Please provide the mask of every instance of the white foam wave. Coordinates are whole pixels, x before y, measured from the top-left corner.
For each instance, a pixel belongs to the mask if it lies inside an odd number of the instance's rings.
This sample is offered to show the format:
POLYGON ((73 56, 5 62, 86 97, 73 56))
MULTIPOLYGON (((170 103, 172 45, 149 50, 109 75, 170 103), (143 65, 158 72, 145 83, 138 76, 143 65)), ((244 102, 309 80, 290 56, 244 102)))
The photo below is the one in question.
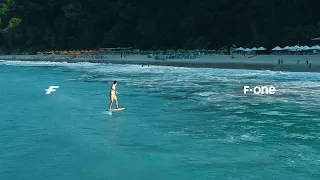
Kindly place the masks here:
POLYGON ((285 127, 289 127, 294 125, 294 123, 284 122, 279 124, 285 127))
POLYGON ((267 115, 272 115, 280 116, 284 116, 288 115, 279 111, 263 111, 265 112, 261 112, 260 114, 267 115))
POLYGON ((307 139, 317 139, 317 137, 305 134, 293 133, 289 133, 291 134, 284 135, 288 138, 294 138, 306 140, 307 139))
POLYGON ((3 61, 2 64, 16 66, 52 66, 65 64, 68 62, 55 62, 39 61, 3 61))
POLYGON ((211 96, 216 94, 218 93, 212 92, 202 92, 198 93, 194 93, 197 95, 205 97, 211 96))
POLYGON ((248 133, 240 135, 231 135, 231 134, 227 136, 227 137, 223 139, 220 139, 218 140, 224 143, 235 143, 239 144, 237 143, 248 142, 253 142, 257 143, 262 142, 261 136, 258 136, 248 133))
MULTIPOLYGON (((149 94, 163 95, 167 93, 174 95, 182 92, 187 94, 187 96, 192 96, 191 100, 201 101, 203 105, 209 105, 215 103, 223 104, 224 103, 235 105, 240 102, 243 103, 248 103, 252 105, 257 104, 257 108, 262 103, 270 104, 275 103, 292 104, 310 107, 320 105, 315 100, 320 98, 320 78, 313 74, 309 74, 307 80, 305 74, 289 73, 285 73, 269 71, 239 70, 232 70, 218 69, 169 67, 163 66, 156 66, 126 65, 81 62, 77 63, 56 62, 36 61, 2 61, 0 64, 19 66, 63 66, 71 69, 75 71, 81 71, 81 75, 69 79, 76 80, 111 81, 115 78, 128 86, 141 87, 153 91, 149 94), (251 84, 255 86, 269 84, 276 87, 276 95, 243 95, 243 85, 249 85, 251 84), (91 74, 99 74, 96 76, 91 74)), ((244 111, 236 111, 240 113, 244 111)))
POLYGON ((15 66, 66 66, 70 67, 89 66, 98 66, 102 64, 100 63, 95 63, 81 62, 73 63, 61 62, 57 62, 39 61, 1 61, 1 64, 15 66))
POLYGON ((261 138, 257 136, 254 136, 250 134, 244 134, 242 135, 241 135, 239 139, 243 141, 246 141, 259 142, 261 141, 261 138))

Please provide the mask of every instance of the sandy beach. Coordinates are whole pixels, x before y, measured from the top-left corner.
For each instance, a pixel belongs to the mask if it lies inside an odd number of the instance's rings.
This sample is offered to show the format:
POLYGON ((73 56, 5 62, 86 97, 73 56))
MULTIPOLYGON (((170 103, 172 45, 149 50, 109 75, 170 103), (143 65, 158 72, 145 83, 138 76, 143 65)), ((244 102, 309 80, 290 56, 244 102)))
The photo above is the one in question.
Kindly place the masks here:
POLYGON ((152 58, 148 58, 147 55, 129 55, 122 57, 119 55, 105 55, 88 57, 80 56, 75 57, 71 55, 54 55, 56 56, 46 55, 42 56, 38 55, 0 55, 0 60, 15 61, 37 61, 60 62, 76 63, 77 62, 103 63, 124 64, 150 65, 169 66, 184 67, 207 68, 241 69, 262 70, 280 71, 303 72, 320 72, 320 55, 259 55, 253 58, 249 58, 242 55, 237 55, 233 58, 229 55, 221 55, 215 56, 207 55, 203 55, 198 58, 192 59, 176 59, 156 60, 152 58), (278 64, 278 60, 279 58, 283 59, 283 64, 278 64), (308 58, 309 65, 305 64, 308 58))

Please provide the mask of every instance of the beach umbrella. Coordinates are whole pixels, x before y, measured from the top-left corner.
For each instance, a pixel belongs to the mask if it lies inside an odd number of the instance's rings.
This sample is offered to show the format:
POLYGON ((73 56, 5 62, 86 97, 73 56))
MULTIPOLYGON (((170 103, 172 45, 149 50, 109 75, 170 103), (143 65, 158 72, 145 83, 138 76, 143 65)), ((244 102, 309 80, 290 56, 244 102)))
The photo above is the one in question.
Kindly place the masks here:
POLYGON ((311 50, 309 46, 304 46, 303 45, 302 50, 308 51, 309 50, 311 50))
POLYGON ((312 46, 311 48, 310 46, 310 50, 317 50, 317 47, 316 46, 312 46))
POLYGON ((236 51, 243 51, 245 49, 241 47, 238 48, 236 48, 236 51))
POLYGON ((230 52, 226 49, 221 50, 222 53, 225 53, 230 52))
POLYGON ((294 51, 294 46, 289 46, 289 50, 288 48, 289 51, 294 51))
POLYGON ((318 45, 310 47, 310 50, 320 50, 320 46, 318 45))
POLYGON ((303 46, 296 45, 298 46, 294 48, 297 50, 295 51, 302 51, 303 50, 303 46))
POLYGON ((267 49, 261 46, 261 47, 258 48, 258 50, 262 51, 263 50, 267 50, 267 49))
POLYGON ((278 46, 272 49, 274 51, 281 51, 282 49, 282 48, 278 46))
POLYGON ((302 48, 300 46, 296 45, 296 46, 291 47, 291 51, 300 51, 302 48))
POLYGON ((141 50, 137 49, 132 50, 133 53, 137 53, 141 50))
POLYGON ((290 50, 290 46, 286 46, 282 49, 285 50, 290 50))

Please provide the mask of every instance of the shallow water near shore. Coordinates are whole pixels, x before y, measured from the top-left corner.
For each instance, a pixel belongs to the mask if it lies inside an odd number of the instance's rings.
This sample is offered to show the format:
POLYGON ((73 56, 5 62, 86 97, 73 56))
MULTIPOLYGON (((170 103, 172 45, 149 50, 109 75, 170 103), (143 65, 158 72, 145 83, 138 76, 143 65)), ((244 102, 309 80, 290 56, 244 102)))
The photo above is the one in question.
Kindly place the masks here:
POLYGON ((77 63, 62 63, 3 61, 0 64, 0 179, 27 179, 33 180, 52 179, 56 180, 83 179, 113 179, 120 180, 137 179, 182 180, 210 179, 320 179, 320 77, 318 73, 301 73, 243 70, 207 69, 128 65, 77 63), (105 112, 109 102, 109 89, 114 79, 119 82, 117 87, 120 107, 125 107, 125 111, 115 112, 110 116, 105 112), (277 92, 273 95, 265 95, 243 94, 244 85, 253 86, 275 86, 277 92), (45 95, 45 89, 54 85, 61 86, 49 95, 45 95))

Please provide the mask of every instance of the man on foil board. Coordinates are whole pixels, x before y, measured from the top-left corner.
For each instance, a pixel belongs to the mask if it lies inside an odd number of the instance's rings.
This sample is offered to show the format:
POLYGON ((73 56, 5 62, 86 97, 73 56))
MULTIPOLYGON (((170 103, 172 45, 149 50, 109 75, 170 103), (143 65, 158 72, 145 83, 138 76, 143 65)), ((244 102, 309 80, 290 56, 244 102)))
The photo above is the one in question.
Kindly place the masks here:
POLYGON ((124 108, 119 108, 118 103, 117 97, 116 95, 118 92, 116 90, 117 81, 114 81, 110 89, 110 105, 108 110, 107 110, 108 112, 115 111, 120 111, 126 109, 124 108), (116 104, 116 109, 112 109, 112 105, 115 100, 116 104))

